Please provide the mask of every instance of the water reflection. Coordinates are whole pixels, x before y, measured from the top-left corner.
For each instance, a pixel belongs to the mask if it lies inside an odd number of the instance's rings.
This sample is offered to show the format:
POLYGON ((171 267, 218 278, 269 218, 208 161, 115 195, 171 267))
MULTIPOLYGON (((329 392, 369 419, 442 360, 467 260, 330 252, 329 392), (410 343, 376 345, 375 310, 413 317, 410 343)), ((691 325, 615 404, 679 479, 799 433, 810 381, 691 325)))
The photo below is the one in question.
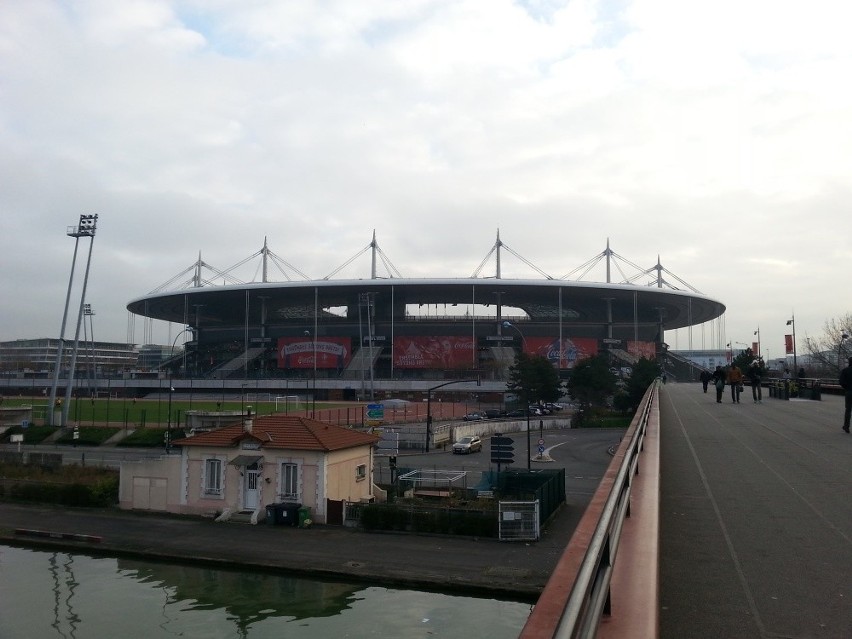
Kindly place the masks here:
POLYGON ((169 637, 229 638, 336 637, 387 639, 401 637, 489 637, 493 639, 517 637, 530 611, 528 604, 424 592, 373 587, 252 572, 89 556, 81 554, 37 551, 0 545, 0 635, 1 639, 118 637, 122 639, 169 637))
POLYGON ((168 589, 174 600, 183 602, 184 610, 201 610, 224 609, 242 628, 265 618, 286 616, 294 621, 304 618, 336 616, 349 607, 362 586, 258 573, 169 564, 159 564, 118 558, 117 565, 122 574, 135 579, 140 583, 168 589))
POLYGON ((63 553, 51 553, 49 559, 49 570, 53 583, 53 621, 51 625, 61 637, 76 637, 80 619, 73 607, 73 597, 77 584, 73 571, 74 556, 63 553))

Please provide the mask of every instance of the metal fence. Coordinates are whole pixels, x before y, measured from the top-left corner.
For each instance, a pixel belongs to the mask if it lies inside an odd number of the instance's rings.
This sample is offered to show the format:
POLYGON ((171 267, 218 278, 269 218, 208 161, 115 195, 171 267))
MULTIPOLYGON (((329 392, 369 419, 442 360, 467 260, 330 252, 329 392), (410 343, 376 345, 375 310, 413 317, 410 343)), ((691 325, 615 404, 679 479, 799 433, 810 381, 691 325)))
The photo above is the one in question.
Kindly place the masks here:
POLYGON ((530 502, 508 501, 499 501, 499 540, 504 541, 521 541, 538 540, 540 536, 539 515, 539 500, 530 502))

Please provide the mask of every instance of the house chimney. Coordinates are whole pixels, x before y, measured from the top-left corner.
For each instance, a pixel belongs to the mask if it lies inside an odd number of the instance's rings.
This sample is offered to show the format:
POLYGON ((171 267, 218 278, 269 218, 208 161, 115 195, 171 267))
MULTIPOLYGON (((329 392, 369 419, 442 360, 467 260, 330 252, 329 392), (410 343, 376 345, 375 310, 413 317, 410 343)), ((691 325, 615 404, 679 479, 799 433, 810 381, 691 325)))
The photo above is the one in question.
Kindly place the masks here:
POLYGON ((246 412, 244 416, 244 431, 248 433, 252 432, 253 423, 252 414, 252 409, 251 405, 246 407, 246 412))

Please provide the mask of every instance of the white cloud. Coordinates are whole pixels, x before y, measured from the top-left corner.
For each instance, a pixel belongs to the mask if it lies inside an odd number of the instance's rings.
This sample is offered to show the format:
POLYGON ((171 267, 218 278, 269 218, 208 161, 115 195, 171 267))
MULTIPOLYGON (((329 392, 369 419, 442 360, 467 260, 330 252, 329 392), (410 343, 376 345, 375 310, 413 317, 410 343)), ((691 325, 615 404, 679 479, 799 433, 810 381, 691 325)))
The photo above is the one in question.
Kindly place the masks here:
MULTIPOLYGON (((663 264, 695 287, 727 304, 727 339, 741 339, 759 323, 765 340, 781 341, 784 320, 794 308, 801 331, 819 332, 825 318, 848 312, 832 281, 848 264, 850 178, 845 168, 852 146, 852 88, 844 80, 852 55, 852 43, 844 31, 852 9, 834 3, 720 2, 700 6, 671 0, 603 1, 418 0, 410 2, 133 1, 125 3, 16 0, 0 4, 0 160, 5 184, 0 194, 6 232, 0 238, 4 273, 0 294, 16 301, 14 312, 4 309, 1 339, 57 334, 73 245, 63 232, 81 213, 100 212, 90 289, 100 337, 123 340, 127 325, 124 304, 174 276, 199 256, 223 269, 260 250, 265 235, 274 251, 311 276, 325 276, 366 245, 375 227, 381 247, 404 275, 469 276, 488 252, 499 226, 503 241, 553 276, 563 275, 604 249, 607 236, 618 253, 648 268, 660 253, 663 264)), ((526 266, 506 264, 503 270, 530 276, 526 266)))

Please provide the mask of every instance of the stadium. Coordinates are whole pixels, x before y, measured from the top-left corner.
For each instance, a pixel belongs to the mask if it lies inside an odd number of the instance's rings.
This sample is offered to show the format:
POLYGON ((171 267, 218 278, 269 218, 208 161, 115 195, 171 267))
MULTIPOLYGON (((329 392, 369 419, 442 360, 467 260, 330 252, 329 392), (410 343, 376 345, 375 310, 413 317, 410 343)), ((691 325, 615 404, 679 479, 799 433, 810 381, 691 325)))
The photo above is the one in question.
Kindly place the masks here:
POLYGON ((174 340, 183 342, 184 349, 165 364, 173 376, 229 381, 264 380, 268 382, 311 379, 319 396, 363 397, 367 388, 423 390, 447 380, 475 380, 495 389, 505 384, 506 372, 519 351, 547 357, 564 376, 584 357, 608 351, 615 365, 628 365, 640 357, 659 358, 665 349, 664 332, 718 319, 726 311, 723 304, 697 291, 659 265, 643 270, 608 248, 575 271, 587 272, 597 263, 606 264, 606 282, 598 283, 550 277, 503 243, 499 238, 474 274, 467 278, 403 278, 378 246, 374 235, 367 247, 332 274, 322 279, 291 280, 283 267, 299 273, 265 246, 247 261, 259 258, 262 268, 262 281, 246 283, 236 280, 232 268, 221 272, 200 260, 155 291, 128 302, 127 309, 135 315, 184 327, 174 340), (506 250, 542 275, 534 279, 509 279, 501 277, 502 252, 506 250), (334 275, 368 249, 373 260, 369 279, 333 279, 334 275), (638 273, 617 283, 609 282, 612 267, 627 263, 638 273), (269 266, 278 266, 288 281, 269 282, 269 266), (494 275, 481 276, 482 269, 493 259, 494 275), (390 276, 379 278, 376 264, 382 261, 390 276), (647 284, 634 283, 639 277, 652 278, 647 284))

